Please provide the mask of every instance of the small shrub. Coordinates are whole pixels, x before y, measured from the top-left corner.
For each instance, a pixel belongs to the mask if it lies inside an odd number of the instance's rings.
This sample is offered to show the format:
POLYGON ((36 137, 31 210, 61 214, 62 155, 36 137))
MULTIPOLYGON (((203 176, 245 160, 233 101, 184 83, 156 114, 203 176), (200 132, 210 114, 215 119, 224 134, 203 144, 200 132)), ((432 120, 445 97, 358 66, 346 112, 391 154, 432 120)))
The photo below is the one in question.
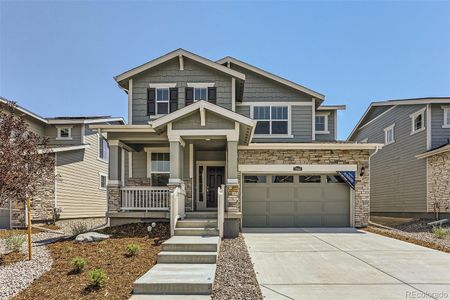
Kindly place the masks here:
POLYGON ((449 235, 450 235, 450 229, 443 227, 433 226, 432 231, 432 232, 436 238, 442 239, 449 235))
POLYGON ((10 232, 5 238, 5 246, 7 251, 16 252, 21 252, 23 243, 27 240, 27 236, 21 235, 15 232, 10 232))
POLYGON ((86 232, 88 231, 88 227, 86 223, 82 222, 74 222, 70 224, 70 229, 72 234, 75 235, 81 234, 86 232))
POLYGON ((101 287, 105 282, 107 278, 106 273, 104 270, 95 268, 91 270, 88 275, 89 281, 89 285, 92 287, 101 287))
POLYGON ((140 249, 140 246, 136 244, 135 244, 131 243, 133 244, 128 244, 126 249, 129 256, 133 256, 137 254, 140 249))
POLYGON ((78 273, 82 272, 86 265, 87 264, 86 260, 80 257, 76 257, 72 260, 73 268, 74 266, 74 271, 78 273))

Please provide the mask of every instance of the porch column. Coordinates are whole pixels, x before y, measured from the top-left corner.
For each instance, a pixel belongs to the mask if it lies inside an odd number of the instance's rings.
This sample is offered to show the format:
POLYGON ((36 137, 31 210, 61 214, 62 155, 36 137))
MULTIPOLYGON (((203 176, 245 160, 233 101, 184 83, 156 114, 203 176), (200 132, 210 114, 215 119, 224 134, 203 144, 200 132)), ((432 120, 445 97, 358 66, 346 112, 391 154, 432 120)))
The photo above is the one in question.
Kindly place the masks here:
POLYGON ((107 190, 108 204, 108 211, 120 211, 120 198, 121 176, 121 153, 122 149, 119 145, 119 140, 110 140, 109 143, 109 169, 107 190))
POLYGON ((227 189, 226 193, 227 199, 227 204, 226 202, 227 211, 232 212, 240 212, 239 203, 239 193, 238 170, 238 141, 231 140, 227 140, 227 185, 226 183, 227 189))
POLYGON ((183 160, 183 151, 182 147, 181 140, 170 140, 170 172, 169 185, 173 186, 177 186, 181 184, 182 182, 182 174, 183 168, 182 170, 183 160))

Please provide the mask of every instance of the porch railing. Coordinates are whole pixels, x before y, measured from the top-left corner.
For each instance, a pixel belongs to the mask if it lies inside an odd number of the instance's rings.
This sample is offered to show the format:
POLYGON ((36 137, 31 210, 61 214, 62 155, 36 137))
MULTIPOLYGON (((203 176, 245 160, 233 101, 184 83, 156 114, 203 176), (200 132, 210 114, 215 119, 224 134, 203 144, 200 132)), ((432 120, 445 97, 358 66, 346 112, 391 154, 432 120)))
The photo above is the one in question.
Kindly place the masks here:
POLYGON ((225 207, 225 185, 221 185, 218 189, 218 215, 217 213, 218 221, 218 225, 219 235, 221 239, 223 236, 223 231, 225 207))
POLYGON ((174 191, 170 194, 170 224, 171 236, 174 236, 177 220, 185 217, 185 198, 186 194, 185 189, 183 184, 181 187, 176 187, 174 191))
POLYGON ((122 187, 120 191, 121 195, 121 210, 155 211, 159 211, 168 210, 169 206, 170 192, 168 187, 159 187, 141 186, 139 187, 122 187))

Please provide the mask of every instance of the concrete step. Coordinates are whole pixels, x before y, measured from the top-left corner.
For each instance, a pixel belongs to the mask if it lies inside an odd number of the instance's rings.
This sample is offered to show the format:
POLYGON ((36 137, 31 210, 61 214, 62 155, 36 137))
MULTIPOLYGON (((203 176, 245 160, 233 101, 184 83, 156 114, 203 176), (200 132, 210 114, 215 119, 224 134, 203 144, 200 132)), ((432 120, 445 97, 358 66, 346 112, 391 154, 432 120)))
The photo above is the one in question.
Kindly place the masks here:
POLYGON ((219 236, 174 236, 162 243, 162 251, 172 251, 195 252, 218 252, 219 236))
POLYGON ((211 211, 212 212, 207 211, 204 211, 200 212, 186 212, 186 218, 189 219, 216 219, 217 221, 217 212, 211 211))
POLYGON ((190 252, 168 251, 163 251, 158 254, 157 259, 157 263, 168 263, 189 264, 215 264, 217 257, 217 252, 190 252))
POLYGON ((219 232, 217 228, 209 228, 205 227, 207 228, 176 228, 174 232, 175 236, 218 236, 219 232))
POLYGON ((182 220, 178 220, 176 224, 177 228, 206 228, 204 227, 211 228, 217 228, 218 224, 217 223, 217 219, 184 219, 182 220))
POLYGON ((204 295, 146 295, 142 294, 140 295, 133 295, 128 299, 131 300, 210 300, 211 298, 210 296, 204 295))
POLYGON ((214 279, 216 268, 216 264, 192 264, 188 265, 184 264, 156 264, 152 269, 134 282, 133 287, 134 294, 146 294, 169 295, 210 295, 212 292, 212 286, 214 279))

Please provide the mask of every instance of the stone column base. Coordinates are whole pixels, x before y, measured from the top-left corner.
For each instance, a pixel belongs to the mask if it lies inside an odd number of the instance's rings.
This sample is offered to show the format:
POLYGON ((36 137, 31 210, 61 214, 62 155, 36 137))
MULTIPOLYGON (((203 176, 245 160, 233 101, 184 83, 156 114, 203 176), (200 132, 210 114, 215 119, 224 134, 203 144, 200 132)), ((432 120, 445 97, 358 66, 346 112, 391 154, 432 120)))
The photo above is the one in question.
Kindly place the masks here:
POLYGON ((108 210, 109 212, 116 211, 116 212, 120 211, 121 205, 120 186, 121 185, 108 185, 107 189, 108 201, 108 210))
POLYGON ((239 184, 228 184, 226 187, 226 196, 227 200, 226 205, 226 210, 230 212, 238 212, 240 211, 239 198, 239 184))

